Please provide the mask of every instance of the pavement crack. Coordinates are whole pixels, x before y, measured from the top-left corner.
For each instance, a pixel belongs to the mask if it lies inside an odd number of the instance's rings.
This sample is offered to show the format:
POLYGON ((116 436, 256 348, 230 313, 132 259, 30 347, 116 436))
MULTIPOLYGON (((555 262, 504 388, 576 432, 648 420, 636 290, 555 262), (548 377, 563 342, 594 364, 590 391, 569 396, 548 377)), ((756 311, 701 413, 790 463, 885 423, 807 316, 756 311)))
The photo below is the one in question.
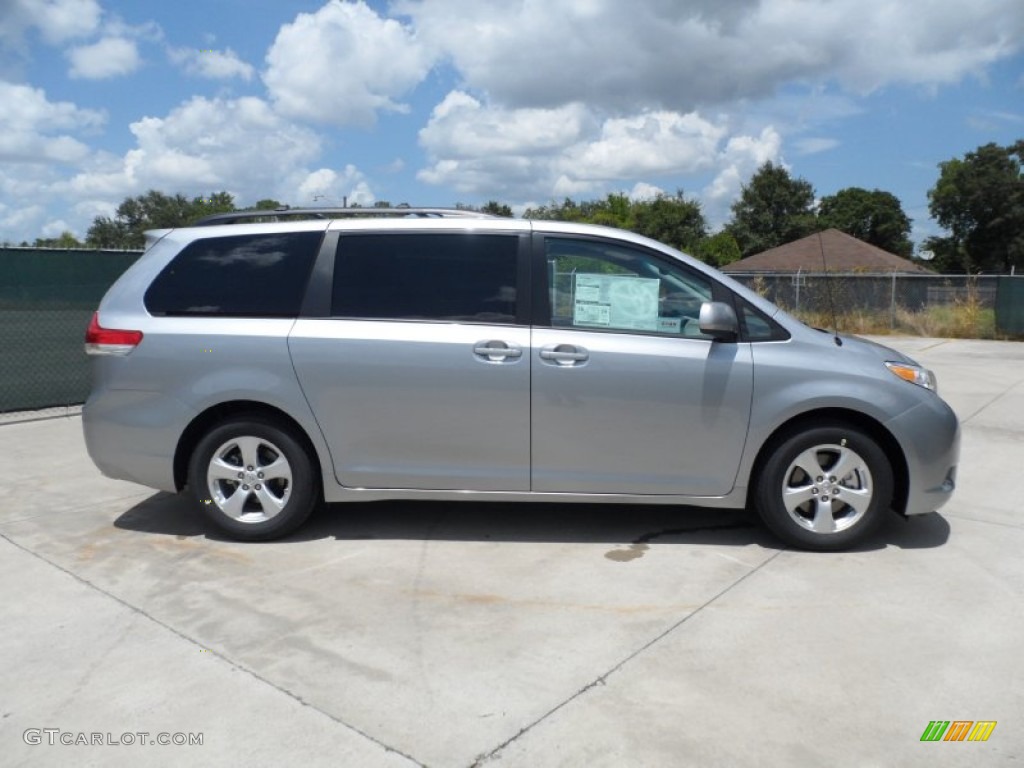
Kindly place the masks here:
POLYGON ((1021 379, 1008 386, 1007 388, 980 407, 971 414, 961 420, 961 425, 965 425, 977 416, 999 401, 1016 388, 1024 384, 1024 379, 1021 379))
MULTIPOLYGON (((556 713, 595 687, 606 685, 609 678, 633 660, 674 632, 697 615, 772 562, 786 550, 778 550, 761 563, 715 594, 695 609, 628 655, 606 671, 580 688, 574 693, 528 724, 489 752, 478 755, 468 768, 478 768, 496 758, 501 751, 556 713)), ((664 535, 663 531, 650 536, 664 535)))
POLYGON ((1017 530, 1021 530, 1021 523, 988 519, 971 516, 967 514, 960 513, 943 510, 943 517, 952 518, 987 525, 999 526, 1017 530))
POLYGON ((920 348, 917 352, 918 354, 925 351, 930 350, 948 343, 950 339, 941 339, 930 345, 920 348))
POLYGON ((107 590, 91 582, 58 563, 28 548, 13 540, 0 530, 0 538, 25 553, 47 564, 70 577, 76 581, 116 602, 133 613, 149 620, 180 638, 219 658, 227 664, 300 704, 311 709, 333 722, 355 733, 388 752, 402 757, 421 768, 427 768, 424 763, 395 747, 389 745, 359 728, 306 700, 300 695, 266 678, 255 671, 215 650, 207 649, 199 642, 175 627, 156 617, 107 590))

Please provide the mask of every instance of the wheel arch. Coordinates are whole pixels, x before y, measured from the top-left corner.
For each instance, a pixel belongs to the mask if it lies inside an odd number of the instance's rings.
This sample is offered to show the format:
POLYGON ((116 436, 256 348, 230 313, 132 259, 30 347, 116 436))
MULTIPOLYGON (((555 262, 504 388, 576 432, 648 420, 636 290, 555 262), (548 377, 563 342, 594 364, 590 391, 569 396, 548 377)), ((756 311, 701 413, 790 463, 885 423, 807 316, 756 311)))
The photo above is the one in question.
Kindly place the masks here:
POLYGON ((838 424, 859 428, 877 442, 889 461, 893 472, 893 496, 891 508, 901 514, 905 513, 909 487, 909 472, 905 456, 897 440, 882 423, 864 413, 844 408, 824 408, 805 412, 791 418, 776 428, 760 448, 751 471, 747 494, 748 508, 753 504, 753 496, 760 481, 760 476, 767 459, 780 444, 791 436, 807 428, 838 424))
POLYGON ((283 410, 265 403, 256 401, 241 400, 217 404, 200 413, 188 424, 178 441, 173 462, 174 483, 178 492, 182 491, 187 485, 188 469, 192 454, 205 433, 217 424, 232 419, 242 419, 252 417, 260 417, 276 422, 281 426, 290 430, 306 451, 316 475, 322 493, 321 465, 315 446, 304 428, 292 417, 283 410))

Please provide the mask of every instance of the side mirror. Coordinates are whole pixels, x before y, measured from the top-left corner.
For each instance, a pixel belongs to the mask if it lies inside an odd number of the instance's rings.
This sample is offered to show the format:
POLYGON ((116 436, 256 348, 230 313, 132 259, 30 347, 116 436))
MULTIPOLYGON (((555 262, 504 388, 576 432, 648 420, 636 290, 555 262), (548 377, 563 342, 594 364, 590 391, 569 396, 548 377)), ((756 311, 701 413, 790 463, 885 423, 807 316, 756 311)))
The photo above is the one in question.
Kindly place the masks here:
POLYGON ((737 317, 732 307, 724 302, 704 302, 701 306, 699 317, 699 328, 702 333, 710 336, 715 340, 735 340, 739 332, 739 326, 737 317))

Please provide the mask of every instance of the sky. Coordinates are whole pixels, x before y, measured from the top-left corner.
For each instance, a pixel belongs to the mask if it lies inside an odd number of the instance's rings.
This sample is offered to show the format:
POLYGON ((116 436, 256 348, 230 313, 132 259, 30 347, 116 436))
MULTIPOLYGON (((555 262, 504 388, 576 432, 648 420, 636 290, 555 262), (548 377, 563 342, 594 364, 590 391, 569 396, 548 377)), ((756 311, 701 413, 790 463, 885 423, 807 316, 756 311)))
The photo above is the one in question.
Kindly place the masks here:
POLYGON ((506 202, 518 214, 531 206, 624 193, 637 200, 680 191, 701 203, 713 231, 723 225, 743 185, 763 162, 772 161, 812 183, 819 198, 850 186, 887 190, 900 198, 918 239, 942 232, 928 214, 927 193, 939 177, 938 164, 990 142, 1006 145, 1024 137, 1024 0, 335 0, 0 0, 0 243, 54 237, 67 229, 82 239, 95 216, 112 214, 123 199, 152 190, 195 197, 227 190, 241 207, 269 197, 294 206, 389 202, 428 206, 506 202))

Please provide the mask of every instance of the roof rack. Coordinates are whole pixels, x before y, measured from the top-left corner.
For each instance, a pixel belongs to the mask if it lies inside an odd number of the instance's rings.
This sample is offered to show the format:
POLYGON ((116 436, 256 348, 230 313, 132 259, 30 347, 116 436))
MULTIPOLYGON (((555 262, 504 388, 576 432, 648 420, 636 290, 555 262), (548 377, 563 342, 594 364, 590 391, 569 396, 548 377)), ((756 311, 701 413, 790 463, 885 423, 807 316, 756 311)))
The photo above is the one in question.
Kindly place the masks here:
POLYGON ((247 219, 292 217, 314 219, 393 217, 436 218, 496 218, 494 215, 472 210, 452 208, 372 207, 325 207, 321 208, 287 208, 237 211, 210 215, 197 220, 190 226, 206 226, 234 224, 247 219))

